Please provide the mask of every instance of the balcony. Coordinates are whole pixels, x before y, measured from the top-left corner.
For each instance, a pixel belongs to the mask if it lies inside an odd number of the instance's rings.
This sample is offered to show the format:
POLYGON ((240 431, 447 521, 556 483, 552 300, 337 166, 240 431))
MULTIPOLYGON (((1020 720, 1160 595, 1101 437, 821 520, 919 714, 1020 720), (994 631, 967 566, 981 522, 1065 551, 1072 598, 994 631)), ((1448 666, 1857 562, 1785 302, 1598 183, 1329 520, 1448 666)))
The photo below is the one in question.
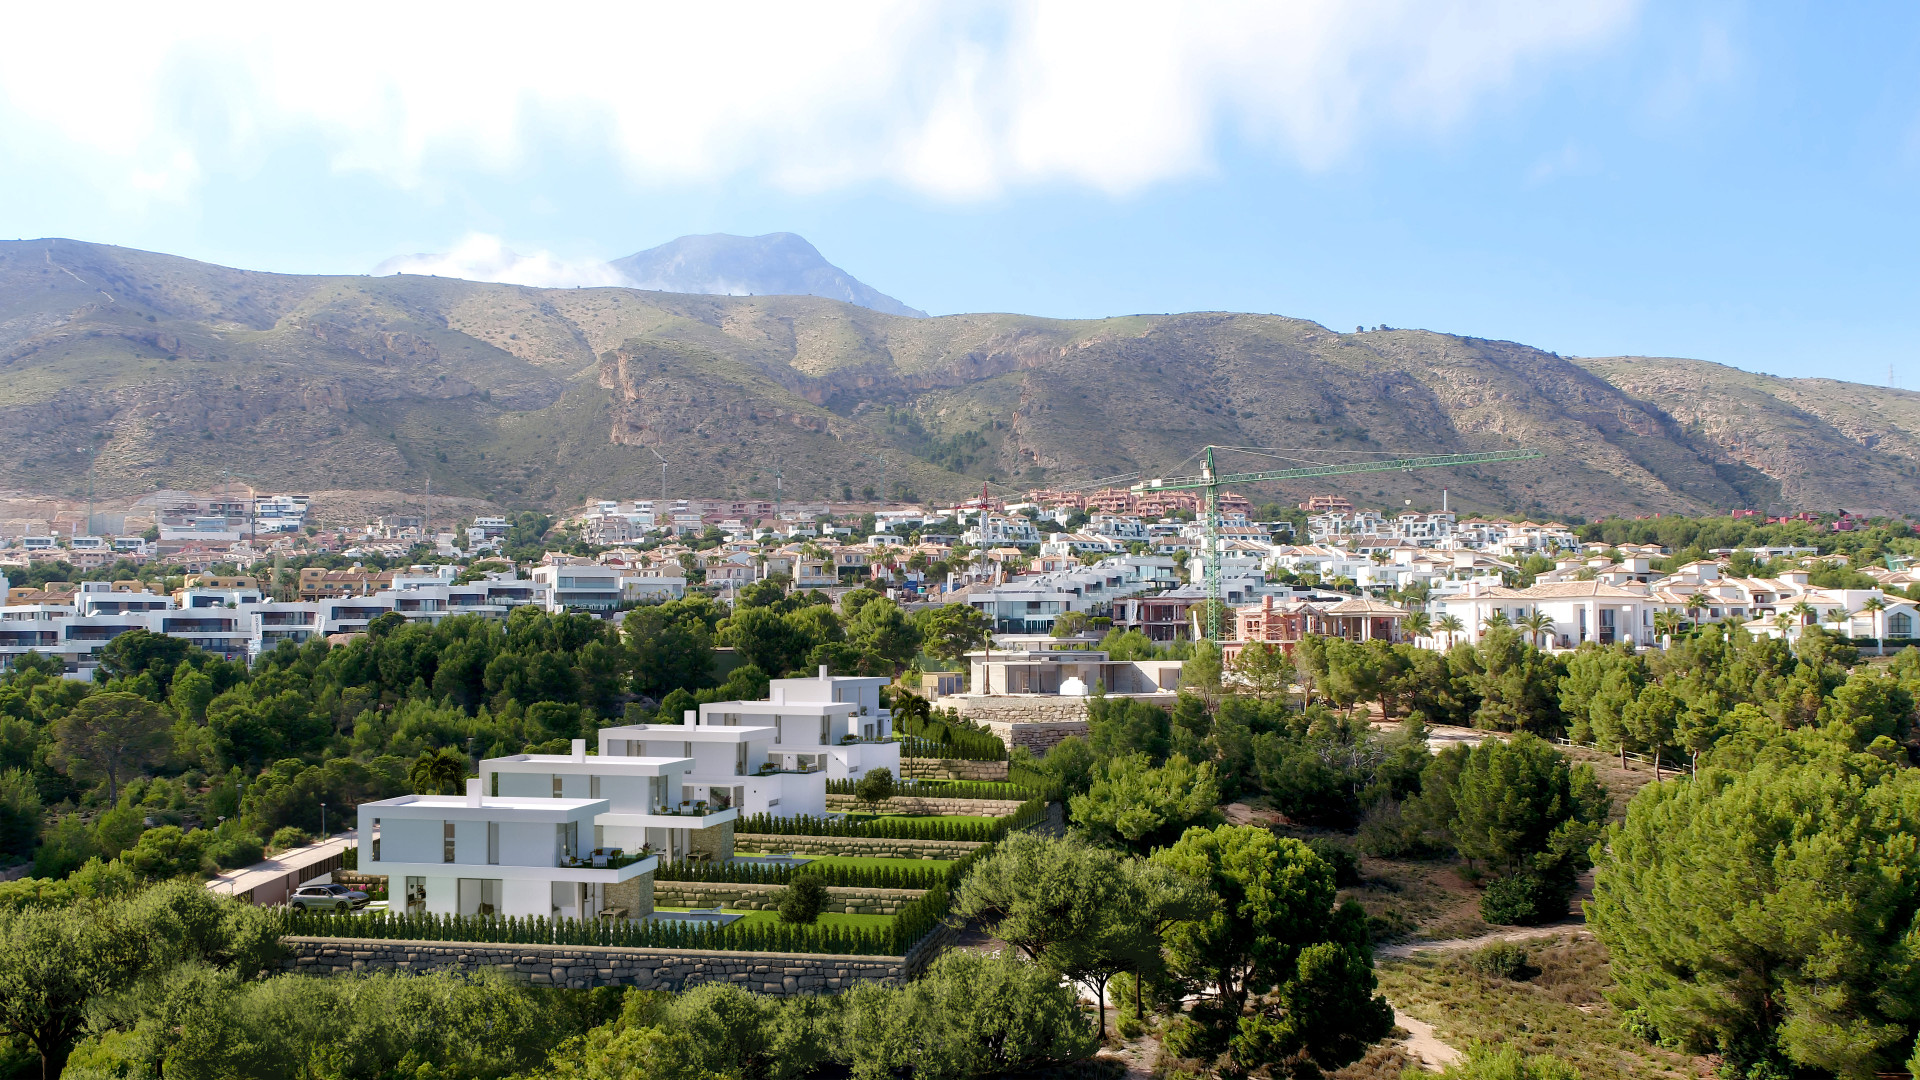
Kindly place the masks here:
POLYGON ((712 827, 738 818, 738 810, 730 808, 716 808, 704 802, 696 803, 684 803, 674 807, 658 807, 641 813, 607 812, 595 816, 594 824, 601 826, 686 829, 698 830, 712 827))
POLYGON ((568 857, 563 856, 558 863, 559 867, 573 869, 622 869, 654 856, 650 848, 644 847, 638 851, 628 852, 622 849, 596 849, 584 856, 568 857))

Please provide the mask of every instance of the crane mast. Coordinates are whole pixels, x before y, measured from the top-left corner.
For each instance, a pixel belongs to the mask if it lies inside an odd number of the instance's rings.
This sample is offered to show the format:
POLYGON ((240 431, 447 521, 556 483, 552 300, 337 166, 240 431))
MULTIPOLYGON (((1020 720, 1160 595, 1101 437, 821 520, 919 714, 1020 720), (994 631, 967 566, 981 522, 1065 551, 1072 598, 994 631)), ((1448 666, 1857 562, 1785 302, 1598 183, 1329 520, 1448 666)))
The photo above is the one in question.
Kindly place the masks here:
POLYGON ((1415 469, 1532 460, 1544 457, 1540 451, 1528 449, 1467 454, 1413 456, 1387 460, 1219 475, 1214 457, 1216 449, 1234 449, 1209 445, 1202 450, 1201 472, 1195 476, 1154 478, 1132 486, 1133 492, 1180 490, 1199 490, 1202 503, 1202 538, 1206 583, 1207 617, 1206 633, 1209 640, 1221 641, 1222 592, 1221 585, 1221 545, 1218 494, 1221 484, 1242 484, 1371 472, 1410 471, 1415 469))

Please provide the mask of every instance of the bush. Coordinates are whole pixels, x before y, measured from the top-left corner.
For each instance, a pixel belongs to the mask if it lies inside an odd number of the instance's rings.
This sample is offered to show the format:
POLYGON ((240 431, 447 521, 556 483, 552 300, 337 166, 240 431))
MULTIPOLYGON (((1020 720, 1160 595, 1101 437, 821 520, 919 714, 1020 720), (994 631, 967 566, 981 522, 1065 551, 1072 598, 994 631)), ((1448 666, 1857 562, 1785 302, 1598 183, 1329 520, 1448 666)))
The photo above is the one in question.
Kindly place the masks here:
POLYGON ((869 770, 855 783, 852 794, 857 801, 876 812, 894 796, 896 789, 895 778, 890 770, 882 767, 869 770))
POLYGON ((295 826, 283 826, 274 833, 268 843, 268 848, 273 851, 283 851, 311 843, 312 837, 306 831, 295 826))
POLYGON ((1538 973, 1538 969, 1531 965, 1529 953, 1525 947, 1515 942, 1500 941, 1489 945, 1468 954, 1466 964, 1473 970, 1485 976, 1523 982, 1538 973))
POLYGON ((949 952, 938 959, 924 976, 897 990, 867 981, 846 994, 843 1046, 855 1077, 881 1077, 911 1074, 924 1080, 956 1080, 1009 1074, 1091 1057, 1098 1047, 1092 1023, 1077 1003, 1075 992, 1049 969, 1024 961, 1010 948, 994 958, 970 951, 949 952))
POLYGON ((990 822, 954 820, 937 817, 869 820, 859 821, 803 815, 782 818, 760 813, 741 818, 735 824, 736 835, 747 834, 893 839, 944 840, 995 842, 1012 829, 1024 828, 1038 822, 1045 813, 1046 799, 1036 798, 1028 801, 1013 813, 990 822))
POLYGON ((799 876, 781 893, 777 907, 781 922, 787 924, 815 924, 828 901, 827 888, 817 878, 810 876, 799 876))
POLYGON ((1358 854, 1345 843, 1326 837, 1314 837, 1307 841, 1308 848, 1318 855, 1334 869, 1337 887, 1352 887, 1363 883, 1358 854))
POLYGON ((1523 872, 1498 879, 1490 884, 1483 895, 1480 906, 1482 918, 1489 923, 1500 925, 1536 925, 1560 919, 1567 914, 1571 893, 1570 883, 1565 883, 1528 872, 1523 872))

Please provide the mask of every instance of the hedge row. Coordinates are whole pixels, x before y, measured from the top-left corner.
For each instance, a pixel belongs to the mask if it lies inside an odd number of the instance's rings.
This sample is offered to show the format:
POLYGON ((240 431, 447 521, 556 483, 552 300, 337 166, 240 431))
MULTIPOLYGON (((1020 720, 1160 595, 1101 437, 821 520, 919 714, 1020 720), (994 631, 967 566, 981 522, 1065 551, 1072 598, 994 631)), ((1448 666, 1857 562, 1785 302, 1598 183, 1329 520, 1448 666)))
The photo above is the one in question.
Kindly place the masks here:
POLYGON ((903 717, 898 726, 907 735, 902 751, 903 756, 985 761, 1007 760, 1007 748, 1000 738, 990 732, 952 722, 936 717, 927 718, 903 717))
POLYGON ((901 859, 899 868, 840 864, 807 864, 799 866, 763 863, 697 863, 685 860, 657 869, 653 877, 660 882, 672 881, 772 885, 786 885, 799 876, 813 877, 830 887, 904 889, 927 889, 950 880, 946 868, 925 866, 917 860, 901 859))
MULTIPOLYGON (((1034 792, 1016 783, 983 781, 911 780, 896 780, 894 794, 898 796, 910 797, 1025 801, 1034 792)), ((853 795, 858 779, 827 780, 826 794, 853 795)))
POLYGON ((946 917, 949 902, 947 889, 937 882, 923 897, 903 907, 890 924, 882 929, 850 928, 822 925, 767 923, 721 925, 680 920, 594 920, 384 913, 354 914, 275 909, 282 935, 356 939, 448 941, 758 952, 777 952, 895 956, 904 955, 946 917))
POLYGON ((1038 822, 1044 814, 1047 799, 1038 797, 1030 799, 1012 814, 987 822, 968 821, 939 817, 877 819, 860 821, 807 815, 777 817, 761 813, 738 819, 735 824, 736 834, 762 834, 884 839, 996 842, 1010 830, 1024 828, 1038 822))

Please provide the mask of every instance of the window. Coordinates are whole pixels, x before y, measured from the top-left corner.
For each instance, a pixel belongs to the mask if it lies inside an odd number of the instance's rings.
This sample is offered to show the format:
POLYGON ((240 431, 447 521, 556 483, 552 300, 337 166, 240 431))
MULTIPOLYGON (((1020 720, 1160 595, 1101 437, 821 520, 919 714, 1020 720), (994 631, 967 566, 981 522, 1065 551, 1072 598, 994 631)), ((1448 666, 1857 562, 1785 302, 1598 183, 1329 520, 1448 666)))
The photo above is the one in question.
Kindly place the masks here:
POLYGON ((744 742, 736 744, 735 775, 745 775, 747 770, 747 755, 748 747, 744 742))
POLYGON ((565 860, 576 856, 578 844, 578 822, 574 821, 556 824, 556 836, 560 857, 565 860))
POLYGON ((499 775, 497 772, 490 775, 490 795, 493 797, 499 797, 499 775))
POLYGON ((443 824, 443 863, 455 863, 456 843, 456 827, 454 822, 446 820, 443 824))
POLYGON ((500 914, 502 879, 483 879, 461 878, 457 880, 458 902, 458 913, 467 916, 490 916, 500 914))
POLYGON ((775 732, 773 742, 777 745, 782 744, 783 727, 782 723, 783 719, 781 716, 777 715, 773 717, 775 732))
POLYGON ((559 798, 563 797, 563 785, 562 778, 559 774, 554 774, 551 779, 552 780, 551 789, 553 798, 559 798))
POLYGON ((831 718, 823 714, 820 725, 820 743, 823 745, 829 745, 831 741, 830 736, 830 728, 831 718))
POLYGON ((1896 612, 1887 617, 1887 637, 1906 638, 1913 636, 1913 621, 1912 616, 1904 612, 1896 612))
POLYGON ((596 799, 601 798, 601 777, 597 775, 590 775, 589 780, 589 797, 596 799))
POLYGON ((497 866, 500 862, 500 828, 498 822, 487 822, 487 864, 497 866))
POLYGON ((405 910, 409 913, 422 912, 426 911, 425 877, 410 876, 405 879, 405 889, 404 896, 405 910))

